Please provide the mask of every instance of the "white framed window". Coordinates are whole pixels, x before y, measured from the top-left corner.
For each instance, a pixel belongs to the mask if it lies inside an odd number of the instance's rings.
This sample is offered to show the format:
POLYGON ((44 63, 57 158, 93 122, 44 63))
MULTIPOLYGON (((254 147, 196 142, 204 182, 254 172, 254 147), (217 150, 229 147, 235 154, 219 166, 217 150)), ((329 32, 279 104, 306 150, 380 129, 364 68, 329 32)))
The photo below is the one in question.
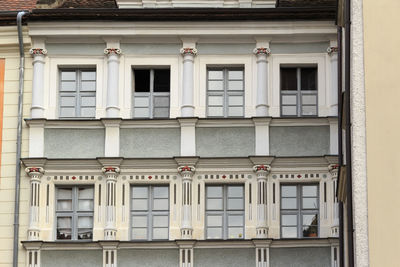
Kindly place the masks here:
POLYGON ((169 186, 131 186, 131 238, 134 240, 167 240, 169 237, 169 186))
POLYGON ((94 190, 93 186, 58 186, 56 189, 56 240, 91 240, 93 235, 93 220, 94 198, 94 190))
POLYGON ((138 118, 169 118, 170 110, 170 68, 142 69, 134 69, 133 71, 134 80, 133 93, 133 117, 138 118))
POLYGON ((61 68, 60 71, 59 96, 59 118, 94 118, 96 114, 96 69, 92 68, 61 68))
POLYGON ((244 238, 244 185, 206 185, 206 239, 240 239, 244 238))
POLYGON ((244 93, 245 89, 244 82, 244 68, 237 67, 225 68, 221 68, 207 67, 207 117, 244 117, 244 93))
POLYGON ((296 117, 314 116, 318 116, 318 82, 317 80, 318 70, 316 66, 297 67, 285 67, 281 66, 280 71, 281 112, 281 116, 298 116, 296 117))
POLYGON ((319 193, 317 184, 306 184, 302 185, 296 184, 283 184, 281 187, 281 238, 311 238, 319 236, 319 193))

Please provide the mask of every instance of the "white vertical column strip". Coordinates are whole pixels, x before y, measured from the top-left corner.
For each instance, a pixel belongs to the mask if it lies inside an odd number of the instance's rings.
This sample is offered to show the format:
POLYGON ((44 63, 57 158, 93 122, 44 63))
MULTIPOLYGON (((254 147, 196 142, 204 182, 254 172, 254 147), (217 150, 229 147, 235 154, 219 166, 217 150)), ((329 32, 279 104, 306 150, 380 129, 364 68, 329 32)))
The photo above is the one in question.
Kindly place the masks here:
POLYGON ((338 199, 336 194, 337 190, 337 185, 338 171, 339 165, 337 164, 332 164, 328 166, 328 169, 331 175, 332 179, 333 186, 333 190, 332 195, 333 193, 333 198, 328 201, 328 203, 332 203, 333 201, 332 210, 332 219, 331 236, 334 237, 339 237, 339 206, 338 199))
POLYGON ((116 225, 116 186, 117 178, 121 170, 117 167, 103 167, 102 170, 106 177, 106 223, 104 233, 104 240, 116 240, 116 234, 117 230, 116 225))
POLYGON ((118 157, 120 152, 120 127, 121 119, 101 119, 102 122, 105 127, 105 145, 104 156, 107 157, 118 157))
POLYGON ((264 156, 269 155, 270 151, 269 150, 269 126, 271 119, 272 118, 253 118, 253 122, 255 126, 255 154, 258 156, 264 156))
POLYGON ((330 101, 328 102, 329 104, 329 116, 337 116, 338 114, 338 52, 337 41, 336 40, 330 42, 330 47, 327 48, 327 52, 330 57, 330 63, 331 73, 330 82, 331 80, 330 87, 330 91, 329 95, 330 101))
POLYGON ((196 145, 195 134, 196 130, 195 126, 197 122, 198 118, 184 118, 186 119, 181 118, 179 120, 178 118, 181 128, 181 149, 180 156, 195 156, 196 154, 196 145))
POLYGON ((194 166, 179 166, 178 171, 182 177, 182 214, 181 235, 182 239, 191 239, 193 230, 192 225, 192 178, 195 171, 194 166))
POLYGON ((253 51, 257 58, 257 93, 256 112, 256 116, 262 117, 264 116, 268 116, 268 64, 267 57, 271 52, 269 47, 257 47, 253 51))
POLYGON ((259 238, 267 238, 268 236, 267 213, 268 215, 267 208, 267 176, 271 169, 270 165, 254 165, 253 169, 257 176, 257 214, 256 237, 259 238))
POLYGON ((119 58, 121 51, 119 48, 105 48, 104 52, 108 57, 107 63, 108 67, 107 84, 107 97, 106 116, 109 118, 115 118, 120 116, 119 111, 120 111, 119 104, 119 58))
POLYGON ((39 211, 40 189, 41 178, 44 173, 44 169, 41 167, 28 167, 24 170, 30 177, 30 192, 31 190, 30 199, 30 219, 28 231, 28 240, 39 240, 40 229, 39 226, 39 220, 40 216, 39 211))
POLYGON ((183 56, 183 67, 182 96, 181 117, 194 117, 194 109, 195 109, 193 100, 194 94, 194 58, 197 53, 197 49, 193 47, 184 47, 179 51, 183 56))
POLYGON ((43 118, 44 116, 44 73, 45 55, 47 54, 47 50, 43 48, 30 48, 30 53, 33 57, 33 71, 32 92, 31 118, 43 118))

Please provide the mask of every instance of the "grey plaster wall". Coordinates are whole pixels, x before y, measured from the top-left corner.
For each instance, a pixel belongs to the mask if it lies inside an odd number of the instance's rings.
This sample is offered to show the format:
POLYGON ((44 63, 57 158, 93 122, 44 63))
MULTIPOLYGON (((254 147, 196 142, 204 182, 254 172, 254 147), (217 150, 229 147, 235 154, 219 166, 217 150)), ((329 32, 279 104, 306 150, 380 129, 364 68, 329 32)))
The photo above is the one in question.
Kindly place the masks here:
POLYGON ((171 43, 160 44, 150 43, 137 44, 133 43, 122 43, 121 45, 121 49, 124 54, 133 54, 154 55, 179 55, 180 53, 180 49, 182 48, 182 44, 176 43, 177 44, 171 43))
POLYGON ((228 55, 247 54, 251 55, 252 54, 255 47, 255 43, 235 44, 215 44, 199 43, 197 46, 198 51, 199 55, 228 55))
POLYGON ((277 156, 319 156, 329 154, 330 137, 329 126, 275 126, 270 128, 270 155, 277 156))
POLYGON ((196 128, 196 151, 198 156, 205 157, 222 157, 247 156, 255 154, 255 131, 253 127, 235 127, 213 128, 196 128))
POLYGON ((194 249, 194 265, 197 267, 209 267, 213 266, 218 267, 255 267, 255 249, 247 249, 241 248, 243 249, 194 249))
POLYGON ((179 266, 179 249, 160 249, 156 250, 152 249, 143 250, 135 249, 128 250, 118 250, 118 267, 175 267, 179 266))
POLYGON ((270 248, 270 267, 330 267, 331 256, 330 251, 330 247, 319 248, 315 247, 316 248, 270 248))
POLYGON ((72 251, 67 250, 57 251, 50 251, 43 250, 41 253, 41 267, 68 267, 77 266, 94 267, 98 267, 103 265, 102 261, 102 250, 94 250, 72 251))
POLYGON ((272 54, 287 54, 306 53, 326 53, 329 46, 329 42, 319 42, 317 43, 270 43, 270 47, 272 54))
POLYGON ((104 129, 45 129, 44 136, 45 139, 44 144, 44 156, 50 158, 92 158, 104 156, 104 151, 105 133, 104 129))
POLYGON ((171 157, 180 155, 180 128, 159 129, 147 128, 141 129, 120 129, 120 156, 125 157, 171 157))
POLYGON ((58 54, 79 55, 96 55, 103 56, 104 54, 104 50, 106 47, 104 43, 92 44, 79 43, 79 44, 72 43, 56 44, 50 43, 45 45, 48 52, 48 55, 58 54))

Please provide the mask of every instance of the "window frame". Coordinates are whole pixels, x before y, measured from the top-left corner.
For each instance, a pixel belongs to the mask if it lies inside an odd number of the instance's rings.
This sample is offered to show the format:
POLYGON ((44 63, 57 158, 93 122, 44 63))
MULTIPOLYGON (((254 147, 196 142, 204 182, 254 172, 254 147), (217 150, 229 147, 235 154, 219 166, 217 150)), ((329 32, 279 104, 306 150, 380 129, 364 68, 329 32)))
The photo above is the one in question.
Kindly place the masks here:
MULTIPOLYGON (((205 230, 205 240, 226 240, 245 239, 246 234, 245 233, 246 226, 245 223, 245 184, 229 184, 225 185, 221 184, 205 184, 205 216, 204 220, 205 220, 204 224, 205 230), (208 238, 208 234, 209 228, 207 221, 208 215, 222 215, 222 238, 208 238), (207 200, 209 199, 207 187, 222 187, 222 206, 222 210, 213 210, 208 208, 207 200), (228 187, 241 187, 243 195, 242 194, 242 199, 243 209, 236 209, 228 210, 228 187), (243 222, 242 230, 243 234, 242 237, 234 238, 229 238, 229 232, 228 219, 230 215, 240 215, 243 217, 242 224, 243 222)), ((212 197, 211 199, 221 199, 221 198, 212 197)), ((239 197, 235 197, 232 199, 240 199, 239 197)), ((241 228, 236 226, 232 228, 241 228)))
MULTIPOLYGON (((132 97, 133 101, 131 103, 132 114, 132 118, 139 119, 159 119, 170 118, 171 106, 171 66, 154 66, 146 68, 132 66, 132 97), (169 76, 170 80, 169 87, 169 92, 154 92, 154 76, 155 70, 169 70, 169 76), (149 88, 149 92, 135 92, 135 70, 149 70, 150 72, 149 78, 150 78, 149 88), (162 117, 154 117, 154 112, 155 104, 154 102, 156 97, 168 97, 168 116, 162 117), (135 104, 136 96, 143 98, 147 97, 149 104, 148 108, 149 112, 149 116, 144 117, 140 117, 135 115, 135 108, 136 108, 135 104)), ((165 106, 161 108, 166 108, 165 106)))
POLYGON ((319 96, 318 79, 318 70, 319 72, 318 64, 294 65, 293 66, 285 64, 281 64, 279 67, 279 75, 280 83, 279 81, 280 86, 279 90, 280 106, 280 117, 319 117, 319 111, 318 109, 319 105, 318 100, 319 96), (316 90, 301 90, 301 69, 310 69, 312 68, 316 69, 315 78, 315 82, 316 90), (289 68, 296 69, 296 90, 282 90, 282 81, 281 83, 282 75, 282 69, 287 69, 289 68), (296 105, 283 105, 283 96, 289 96, 292 95, 296 95, 296 105), (304 104, 302 103, 302 99, 304 95, 310 95, 315 96, 316 100, 316 105, 304 104), (316 110, 316 115, 303 115, 302 110, 303 106, 315 106, 316 110), (296 115, 283 115, 283 106, 296 106, 296 115))
POLYGON ((56 241, 65 242, 85 242, 93 240, 94 218, 95 196, 95 189, 94 185, 56 185, 55 188, 55 239, 56 241), (92 199, 93 203, 93 207, 92 211, 79 211, 79 189, 83 188, 86 189, 90 188, 93 189, 93 197, 92 199), (92 217, 92 230, 91 239, 78 239, 78 217, 92 217), (57 234, 58 229, 57 222, 59 217, 71 217, 71 239, 58 239, 57 234), (71 188, 71 201, 72 209, 69 211, 58 211, 59 189, 61 188, 71 188))
MULTIPOLYGON (((206 69, 206 117, 211 118, 245 118, 245 91, 246 87, 245 80, 245 67, 235 66, 229 67, 231 66, 224 66, 220 67, 214 66, 207 66, 206 69), (209 106, 210 108, 209 99, 210 96, 223 96, 223 116, 213 116, 209 114, 209 106), (223 90, 209 90, 209 71, 222 71, 223 75, 223 90), (230 71, 235 71, 242 70, 243 76, 241 80, 243 84, 242 85, 242 90, 228 90, 228 82, 230 81, 228 76, 230 71), (229 96, 241 96, 243 104, 241 106, 239 105, 229 106, 229 96), (244 115, 238 116, 229 116, 229 107, 242 107, 242 114, 244 115)), ((238 80, 232 80, 235 81, 240 81, 238 80)))
POLYGON ((97 92, 98 88, 97 73, 97 66, 80 67, 60 66, 58 68, 58 113, 58 118, 65 119, 92 119, 96 117, 97 103, 97 92), (72 92, 73 91, 62 91, 62 73, 65 71, 70 71, 70 72, 74 71, 76 76, 75 82, 76 86, 76 90, 72 92), (88 71, 94 72, 95 78, 94 82, 95 82, 95 91, 82 91, 82 72, 86 71, 90 72, 88 71), (94 97, 94 116, 81 116, 81 97, 94 97), (75 103, 73 107, 75 112, 75 116, 62 116, 61 111, 62 107, 61 103, 62 101, 62 97, 71 97, 75 97, 75 103))
MULTIPOLYGON (((162 241, 169 240, 170 232, 170 185, 155 184, 157 185, 141 184, 131 184, 130 187, 130 209, 129 207, 130 215, 130 240, 135 241, 162 241), (165 239, 157 239, 153 238, 153 227, 153 216, 167 216, 168 222, 167 231, 169 236, 165 239), (134 210, 132 205, 133 195, 133 187, 147 187, 147 211, 141 210, 134 210), (147 224, 146 228, 147 234, 147 239, 133 239, 133 229, 135 228, 133 225, 133 216, 147 216, 147 224), (167 210, 154 210, 154 187, 162 187, 167 188, 168 193, 167 202, 168 200, 167 210)), ((156 227, 159 228, 166 228, 164 227, 156 227)), ((144 228, 142 227, 135 227, 138 228, 144 228)), ((163 199, 162 197, 158 199, 163 199)))
MULTIPOLYGON (((320 229, 321 225, 320 216, 320 192, 319 183, 281 183, 280 186, 280 237, 283 239, 299 239, 320 238, 320 229), (282 209, 282 200, 283 199, 282 192, 282 186, 296 186, 296 209, 282 209), (301 189, 305 186, 315 186, 317 190, 316 199, 317 197, 317 209, 309 209, 303 208, 303 201, 302 201, 304 197, 301 189), (318 219, 317 230, 317 235, 314 237, 303 237, 303 215, 312 215, 316 214, 318 219), (283 223, 282 216, 284 215, 296 215, 296 221, 297 237, 283 237, 282 231, 284 226, 281 224, 283 223)), ((304 198, 310 198, 309 196, 304 198)))

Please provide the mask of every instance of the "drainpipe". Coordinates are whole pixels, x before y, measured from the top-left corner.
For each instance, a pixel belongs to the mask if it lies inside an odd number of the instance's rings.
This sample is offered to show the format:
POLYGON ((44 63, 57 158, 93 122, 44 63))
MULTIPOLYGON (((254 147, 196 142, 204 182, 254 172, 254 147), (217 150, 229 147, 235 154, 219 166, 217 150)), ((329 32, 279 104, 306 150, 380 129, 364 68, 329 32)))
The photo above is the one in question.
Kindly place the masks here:
POLYGON ((19 238, 19 229, 20 189, 20 171, 21 167, 20 163, 21 153, 22 126, 23 106, 23 100, 24 78, 24 63, 25 65, 24 47, 22 29, 22 18, 28 12, 22 11, 17 14, 17 20, 18 36, 20 57, 19 78, 18 110, 17 140, 16 161, 16 169, 15 192, 14 222, 14 229, 13 252, 13 267, 18 267, 19 238))

